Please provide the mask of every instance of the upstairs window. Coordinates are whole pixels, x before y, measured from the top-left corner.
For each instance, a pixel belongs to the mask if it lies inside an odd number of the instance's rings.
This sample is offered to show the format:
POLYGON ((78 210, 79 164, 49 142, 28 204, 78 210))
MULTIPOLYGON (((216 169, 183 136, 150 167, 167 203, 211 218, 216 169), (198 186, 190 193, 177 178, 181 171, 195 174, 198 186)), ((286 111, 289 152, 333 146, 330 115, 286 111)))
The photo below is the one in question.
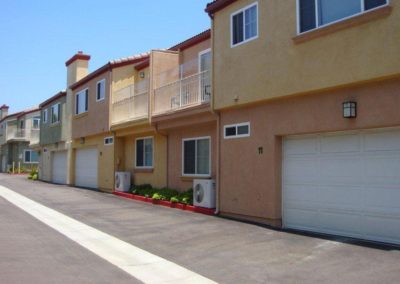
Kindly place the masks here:
POLYGON ((231 19, 231 43, 232 47, 251 40, 257 38, 258 34, 258 5, 259 4, 255 3, 251 5, 232 14, 231 19))
POLYGON ((32 129, 40 129, 40 118, 33 118, 32 125, 32 129))
POLYGON ((299 0, 298 14, 299 20, 299 32, 301 33, 350 17, 387 4, 389 0, 299 0))
POLYGON ((44 109, 42 115, 42 119, 43 123, 47 123, 48 119, 48 110, 46 109, 44 109))
POLYGON ((20 123, 19 127, 20 125, 20 129, 24 129, 25 127, 24 120, 20 120, 19 125, 20 123))
POLYGON ((60 122, 60 117, 61 115, 60 110, 61 112, 60 108, 60 104, 56 104, 51 107, 51 123, 53 124, 59 122, 60 122))
POLYGON ((104 100, 105 96, 105 79, 102 80, 98 82, 97 81, 96 94, 96 101, 99 101, 104 100))
POLYGON ((88 111, 88 89, 85 89, 76 94, 75 103, 75 114, 77 115, 88 111))

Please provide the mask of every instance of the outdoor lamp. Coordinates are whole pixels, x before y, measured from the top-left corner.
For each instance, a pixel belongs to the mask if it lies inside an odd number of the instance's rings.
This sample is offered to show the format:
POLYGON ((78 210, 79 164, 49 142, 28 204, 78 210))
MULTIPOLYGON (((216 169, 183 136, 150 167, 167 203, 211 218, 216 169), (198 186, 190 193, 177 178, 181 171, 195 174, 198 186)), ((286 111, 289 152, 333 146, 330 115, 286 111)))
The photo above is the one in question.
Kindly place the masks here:
POLYGON ((356 118, 357 114, 357 103, 352 101, 348 101, 343 103, 343 118, 356 118))

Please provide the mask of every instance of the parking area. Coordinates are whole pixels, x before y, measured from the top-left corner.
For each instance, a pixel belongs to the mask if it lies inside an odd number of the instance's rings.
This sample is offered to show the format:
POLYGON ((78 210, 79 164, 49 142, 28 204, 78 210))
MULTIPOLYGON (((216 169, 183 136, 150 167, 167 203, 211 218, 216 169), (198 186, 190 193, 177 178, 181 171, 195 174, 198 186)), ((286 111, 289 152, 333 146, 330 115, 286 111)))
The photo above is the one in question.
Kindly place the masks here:
MULTIPOLYGON (((0 184, 26 197, 124 241, 220 283, 307 283, 311 282, 330 283, 396 283, 400 276, 400 250, 394 247, 384 246, 368 246, 346 239, 330 239, 279 231, 255 225, 163 207, 122 198, 94 191, 27 180, 25 176, 13 176, 0 174, 0 184)), ((30 263, 23 260, 23 252, 26 248, 18 245, 15 250, 22 250, 11 256, 13 261, 29 268, 30 263)), ((10 250, 0 261, 0 275, 7 269, 7 257, 11 257, 10 250)), ((102 265, 109 265, 99 260, 92 254, 86 259, 101 269, 102 265)), ((28 215, 15 219, 16 224, 24 218, 32 219, 32 225, 39 222, 28 215)), ((118 283, 126 281, 123 274, 112 283, 118 283)), ((2 208, 11 206, 4 200, 0 200, 2 208)), ((1 225, 4 229, 7 218, 0 218, 1 225)), ((4 243, 0 243, 0 251, 8 251, 3 247, 4 243)), ((45 248, 48 244, 41 241, 40 246, 45 248)), ((102 277, 113 277, 113 272, 102 277)), ((69 240, 65 238, 66 244, 72 245, 69 240)), ((21 230, 16 230, 17 234, 23 234, 21 230)), ((49 249, 41 253, 52 253, 49 249)), ((0 236, 5 237, 4 230, 0 236)), ((55 237, 63 239, 61 235, 55 237)))

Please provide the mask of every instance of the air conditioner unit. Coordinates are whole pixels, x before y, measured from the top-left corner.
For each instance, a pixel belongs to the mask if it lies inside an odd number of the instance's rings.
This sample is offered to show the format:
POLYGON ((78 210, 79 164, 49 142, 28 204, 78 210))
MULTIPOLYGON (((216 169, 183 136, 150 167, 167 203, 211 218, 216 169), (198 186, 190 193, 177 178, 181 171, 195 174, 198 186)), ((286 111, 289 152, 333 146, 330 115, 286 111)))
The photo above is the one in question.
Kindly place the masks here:
POLYGON ((194 180, 193 183, 193 202, 194 206, 209 208, 215 208, 216 204, 215 182, 214 180, 194 180))
POLYGON ((115 190, 117 191, 128 192, 131 186, 131 173, 129 172, 116 172, 115 175, 115 190))

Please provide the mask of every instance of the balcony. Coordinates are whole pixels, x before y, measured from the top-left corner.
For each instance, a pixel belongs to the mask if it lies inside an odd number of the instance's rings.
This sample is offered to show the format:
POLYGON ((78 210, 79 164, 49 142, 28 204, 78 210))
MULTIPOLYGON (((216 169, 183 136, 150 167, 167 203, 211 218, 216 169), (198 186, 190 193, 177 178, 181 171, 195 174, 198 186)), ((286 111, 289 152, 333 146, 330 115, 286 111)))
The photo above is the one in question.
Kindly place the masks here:
POLYGON ((188 76, 180 80, 170 83, 154 90, 154 115, 157 115, 172 112, 209 102, 211 98, 211 82, 210 71, 209 70, 188 76))
POLYGON ((111 124, 114 125, 126 122, 133 121, 145 118, 148 116, 149 90, 149 80, 143 80, 113 93, 112 111, 111 118, 111 124))
POLYGON ((37 144, 39 143, 40 133, 40 129, 30 129, 32 130, 18 129, 12 128, 7 130, 7 141, 13 140, 16 141, 29 141, 31 145, 32 144, 37 144))

